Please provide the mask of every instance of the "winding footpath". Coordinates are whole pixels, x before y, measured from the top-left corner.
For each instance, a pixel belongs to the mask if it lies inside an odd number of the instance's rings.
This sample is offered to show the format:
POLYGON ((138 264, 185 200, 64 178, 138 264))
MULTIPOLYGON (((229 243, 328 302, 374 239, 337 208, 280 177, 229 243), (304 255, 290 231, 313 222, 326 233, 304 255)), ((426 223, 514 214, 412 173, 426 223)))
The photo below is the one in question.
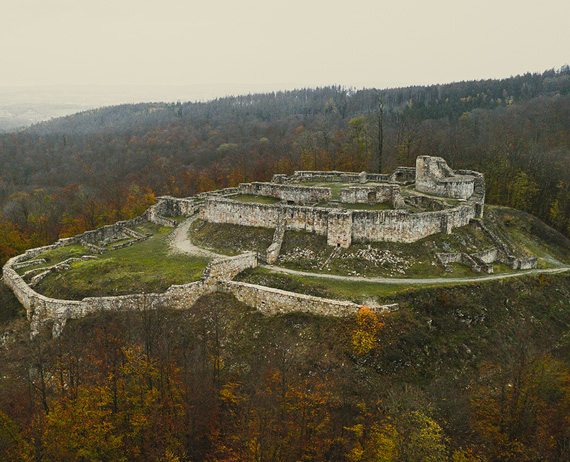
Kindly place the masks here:
MULTIPOLYGON (((560 265, 558 268, 540 269, 528 270, 502 274, 455 278, 395 278, 379 277, 345 276, 294 270, 272 265, 259 264, 259 267, 276 272, 292 275, 349 282, 362 282, 388 284, 398 284, 421 285, 455 283, 480 282, 532 275, 543 274, 556 274, 570 271, 570 267, 552 259, 551 262, 560 265)), ((189 237, 188 232, 192 223, 198 219, 198 215, 196 214, 183 222, 173 231, 171 243, 171 248, 175 251, 192 255, 216 259, 227 258, 227 256, 215 253, 215 252, 198 247, 192 243, 189 237)))

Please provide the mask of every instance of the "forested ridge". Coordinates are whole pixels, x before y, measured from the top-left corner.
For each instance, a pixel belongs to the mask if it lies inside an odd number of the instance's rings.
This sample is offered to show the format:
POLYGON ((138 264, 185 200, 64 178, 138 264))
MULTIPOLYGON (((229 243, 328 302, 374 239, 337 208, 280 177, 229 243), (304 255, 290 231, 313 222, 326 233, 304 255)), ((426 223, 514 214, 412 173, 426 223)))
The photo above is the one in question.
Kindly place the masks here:
POLYGON ((29 246, 39 245, 141 212, 158 195, 184 196, 249 181, 269 180, 273 173, 289 173, 298 169, 377 171, 379 98, 383 104, 383 172, 387 172, 399 165, 413 165, 416 155, 442 155, 453 168, 473 168, 486 174, 488 201, 520 208, 537 216, 567 235, 570 215, 570 70, 566 65, 562 69, 495 80, 381 90, 332 87, 222 98, 207 103, 141 104, 107 107, 35 125, 25 130, 0 136, 0 200, 1 210, 0 257, 2 261, 29 246))

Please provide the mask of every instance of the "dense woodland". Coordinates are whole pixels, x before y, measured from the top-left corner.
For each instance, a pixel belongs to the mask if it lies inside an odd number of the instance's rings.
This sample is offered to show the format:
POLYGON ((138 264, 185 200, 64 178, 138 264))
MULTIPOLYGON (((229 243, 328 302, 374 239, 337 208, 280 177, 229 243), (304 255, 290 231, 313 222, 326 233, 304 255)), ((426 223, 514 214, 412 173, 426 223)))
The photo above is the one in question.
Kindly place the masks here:
MULTIPOLYGON (((265 317, 222 295, 205 298, 185 312, 143 310, 139 313, 94 316, 70 323, 56 341, 47 332, 30 340, 24 321, 14 320, 19 306, 5 287, 0 285, 0 326, 10 326, 0 337, 0 460, 19 461, 370 461, 450 461, 459 462, 570 461, 569 278, 561 275, 402 293, 397 300, 402 309, 382 318, 364 308, 353 320, 338 320, 299 315, 265 317)), ((142 104, 104 108, 32 126, 25 130, 0 136, 0 262, 26 249, 141 213, 161 194, 183 196, 302 169, 378 171, 379 99, 383 105, 382 171, 388 172, 398 165, 413 165, 416 155, 443 156, 453 168, 471 168, 486 174, 487 201, 527 210, 568 236, 570 230, 570 68, 560 69, 496 80, 382 90, 356 90, 334 87, 225 98, 206 103, 142 104)), ((537 224, 535 232, 570 247, 560 236, 537 224)))

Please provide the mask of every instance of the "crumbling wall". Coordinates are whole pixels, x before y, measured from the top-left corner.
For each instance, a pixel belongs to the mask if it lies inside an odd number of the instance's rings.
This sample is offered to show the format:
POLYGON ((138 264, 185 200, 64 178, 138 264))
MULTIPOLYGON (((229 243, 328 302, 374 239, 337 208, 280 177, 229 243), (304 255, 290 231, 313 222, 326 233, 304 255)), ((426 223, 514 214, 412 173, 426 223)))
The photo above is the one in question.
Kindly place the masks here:
POLYGON ((418 191, 439 196, 460 199, 467 199, 471 197, 474 191, 475 180, 472 176, 458 175, 448 166, 444 159, 439 157, 423 156, 419 156, 416 160, 416 183, 415 187, 418 191))
POLYGON ((319 187, 312 187, 293 185, 258 182, 240 184, 239 189, 241 194, 247 194, 271 197, 296 203, 308 203, 326 201, 332 200, 331 188, 319 187))
POLYGON ((352 212, 344 210, 331 210, 328 215, 327 245, 336 247, 347 248, 351 245, 352 239, 352 226, 353 222, 352 217, 352 212))
POLYGON ((177 198, 169 196, 162 196, 157 198, 157 212, 164 217, 169 217, 182 216, 189 217, 193 215, 198 209, 194 198, 177 198))
POLYGON ((340 199, 341 203, 379 203, 390 202, 393 208, 400 208, 404 206, 404 200, 401 194, 401 190, 400 185, 387 183, 385 184, 370 186, 357 186, 346 188, 340 190, 340 199))
POLYGON ((326 239, 330 245, 345 245, 353 240, 379 242, 385 241, 396 242, 414 242, 425 237, 441 232, 450 233, 453 228, 464 226, 475 216, 474 206, 469 201, 454 208, 435 212, 411 213, 401 210, 379 211, 356 210, 348 211, 331 208, 245 203, 222 198, 211 198, 206 200, 201 212, 201 219, 215 223, 228 223, 246 226, 256 226, 268 228, 276 228, 281 216, 285 221, 287 230, 304 231, 332 237, 326 239), (350 222, 351 237, 346 236, 350 222))
POLYGON ((304 231, 321 235, 326 235, 328 228, 328 217, 329 213, 332 209, 317 207, 293 206, 283 206, 283 219, 286 221, 286 230, 304 231))
POLYGON ((342 301, 317 297, 285 291, 277 289, 240 282, 228 281, 224 281, 219 284, 219 291, 234 295, 240 301, 249 306, 253 307, 266 314, 272 315, 296 312, 303 312, 325 316, 335 316, 340 317, 353 315, 357 313, 360 308, 360 305, 347 301, 342 301))
POLYGON ((442 221, 444 217, 444 212, 431 212, 412 214, 405 211, 391 210, 393 211, 367 211, 355 210, 352 214, 352 237, 354 241, 364 241, 381 242, 381 241, 410 243, 431 235, 444 231, 442 228, 442 221))
POLYGON ((268 228, 276 228, 279 216, 279 207, 275 205, 267 204, 238 202, 230 199, 209 197, 211 198, 206 198, 204 205, 200 208, 200 218, 206 221, 214 223, 226 223, 245 226, 252 226, 268 228))
POLYGON ((362 183, 366 182, 366 172, 357 173, 353 172, 327 171, 295 171, 293 175, 289 179, 290 182, 331 182, 354 183, 362 183))
POLYGON ((207 284, 211 284, 223 280, 231 280, 238 274, 246 269, 255 268, 257 265, 257 258, 255 252, 248 252, 236 256, 212 261, 208 265, 203 274, 201 281, 207 284))

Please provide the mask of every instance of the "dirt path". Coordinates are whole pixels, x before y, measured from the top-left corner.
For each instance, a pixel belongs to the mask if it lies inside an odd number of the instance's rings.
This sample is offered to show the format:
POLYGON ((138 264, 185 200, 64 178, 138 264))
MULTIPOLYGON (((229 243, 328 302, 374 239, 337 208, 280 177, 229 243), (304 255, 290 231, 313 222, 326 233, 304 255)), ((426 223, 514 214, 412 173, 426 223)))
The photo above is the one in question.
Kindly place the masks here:
POLYGON ((410 278, 361 277, 355 276, 344 276, 300 271, 269 265, 258 265, 261 267, 277 272, 295 275, 326 279, 338 280, 348 282, 373 282, 387 284, 408 284, 412 285, 456 283, 486 281, 531 275, 548 273, 550 274, 570 271, 570 267, 566 267, 546 269, 540 269, 521 271, 514 273, 456 278, 424 278, 420 279, 410 278))
POLYGON ((198 213, 183 222, 173 231, 171 238, 170 244, 172 251, 176 252, 185 253, 201 257, 217 259, 226 258, 226 256, 195 246, 191 241, 188 235, 189 228, 198 218, 198 213))
MULTIPOLYGON (((479 276, 456 278, 394 278, 376 277, 346 276, 300 271, 294 270, 272 265, 265 265, 261 264, 260 267, 276 272, 301 276, 349 282, 372 282, 386 284, 401 284, 418 285, 474 282, 496 280, 529 275, 544 274, 555 274, 569 271, 570 267, 565 265, 558 268, 527 270, 513 273, 479 276)), ((185 253, 202 257, 217 259, 227 258, 227 256, 223 255, 198 247, 192 243, 188 235, 188 231, 193 222, 199 218, 197 214, 182 222, 174 231, 171 240, 171 247, 174 252, 178 252, 185 253)))

